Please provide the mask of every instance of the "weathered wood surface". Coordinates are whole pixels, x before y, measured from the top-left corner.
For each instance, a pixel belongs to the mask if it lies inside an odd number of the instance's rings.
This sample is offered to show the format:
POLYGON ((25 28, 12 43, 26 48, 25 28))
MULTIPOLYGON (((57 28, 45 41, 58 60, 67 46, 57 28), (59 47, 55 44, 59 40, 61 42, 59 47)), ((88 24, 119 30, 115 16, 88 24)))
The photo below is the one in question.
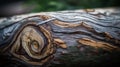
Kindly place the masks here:
POLYGON ((16 16, 8 18, 2 18, 0 21, 0 49, 1 55, 11 57, 10 59, 24 63, 28 65, 43 65, 47 62, 52 58, 53 60, 50 62, 53 64, 62 64, 66 62, 62 61, 61 61, 60 57, 65 54, 69 54, 70 50, 71 50, 70 47, 75 46, 81 52, 87 51, 86 46, 90 46, 96 49, 93 50, 92 53, 98 52, 99 55, 98 49, 101 49, 108 52, 117 51, 119 51, 120 49, 120 13, 119 8, 116 9, 98 9, 92 10, 94 9, 84 10, 69 11, 53 12, 40 13, 24 15, 16 16), (53 57, 54 54, 54 59, 53 57))

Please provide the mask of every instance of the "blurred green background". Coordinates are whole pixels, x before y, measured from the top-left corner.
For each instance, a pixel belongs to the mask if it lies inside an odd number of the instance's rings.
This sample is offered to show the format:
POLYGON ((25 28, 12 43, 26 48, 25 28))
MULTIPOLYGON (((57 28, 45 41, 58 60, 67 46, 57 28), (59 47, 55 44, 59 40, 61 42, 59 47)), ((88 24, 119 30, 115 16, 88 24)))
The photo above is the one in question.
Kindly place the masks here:
POLYGON ((35 6, 33 7, 35 8, 31 11, 34 12, 48 11, 52 11, 67 10, 82 9, 87 8, 96 8, 111 7, 119 7, 120 6, 119 1, 120 0, 27 0, 26 4, 29 5, 35 6))
POLYGON ((0 0, 0 17, 4 17, 16 15, 28 13, 39 12, 54 11, 70 10, 83 9, 89 8, 87 9, 93 8, 97 8, 112 7, 119 7, 120 5, 120 4, 119 0, 0 0))

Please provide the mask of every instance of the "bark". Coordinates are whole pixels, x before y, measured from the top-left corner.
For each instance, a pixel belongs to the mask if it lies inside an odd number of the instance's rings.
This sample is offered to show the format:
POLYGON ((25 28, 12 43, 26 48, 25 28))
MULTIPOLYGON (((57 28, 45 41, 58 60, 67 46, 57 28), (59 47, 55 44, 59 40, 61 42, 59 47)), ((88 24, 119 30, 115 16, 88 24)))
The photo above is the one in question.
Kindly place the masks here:
MULTIPOLYGON (((85 53, 85 58, 91 57, 95 55, 101 55, 99 49, 101 49, 107 53, 115 51, 119 52, 120 50, 120 14, 119 9, 94 9, 96 10, 90 9, 86 9, 88 10, 65 11, 57 12, 40 13, 25 15, 16 16, 9 18, 5 18, 1 19, 0 26, 0 48, 1 56, 6 56, 11 58, 7 58, 7 60, 11 60, 12 62, 16 61, 23 64, 27 65, 40 66, 48 65, 49 60, 53 60, 49 64, 55 65, 64 64, 69 67, 69 58, 62 58, 67 56, 69 57, 73 57, 80 58, 83 53, 85 53), (75 54, 77 53, 78 55, 75 54)), ((74 63, 79 63, 81 59, 77 61, 70 61, 74 63)), ((83 66, 86 65, 85 63, 83 66)), ((15 64, 18 65, 20 64, 15 64)))

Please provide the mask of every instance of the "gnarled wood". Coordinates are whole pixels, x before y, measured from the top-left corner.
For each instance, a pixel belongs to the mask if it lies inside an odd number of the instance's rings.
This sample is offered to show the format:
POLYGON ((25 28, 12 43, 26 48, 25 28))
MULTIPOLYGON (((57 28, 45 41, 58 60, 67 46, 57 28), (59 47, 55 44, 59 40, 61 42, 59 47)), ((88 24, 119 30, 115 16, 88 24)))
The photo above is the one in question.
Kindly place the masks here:
POLYGON ((40 66, 48 62, 51 57, 52 57, 54 52, 55 52, 56 46, 59 46, 54 56, 56 57, 53 59, 59 59, 61 55, 68 53, 69 53, 69 47, 73 46, 77 46, 80 50, 80 51, 84 51, 83 47, 82 46, 84 45, 91 46, 94 48, 99 48, 95 50, 97 50, 100 48, 101 48, 106 51, 119 51, 120 49, 120 20, 119 16, 120 12, 112 11, 115 9, 111 9, 105 10, 98 9, 94 10, 86 10, 70 11, 56 12, 40 13, 22 16, 16 16, 16 18, 13 22, 14 17, 11 18, 13 19, 3 19, 1 23, 0 21, 0 51, 2 55, 12 55, 12 58, 25 62, 32 65, 40 65, 40 66), (4 21, 9 22, 9 23, 4 24, 4 21))

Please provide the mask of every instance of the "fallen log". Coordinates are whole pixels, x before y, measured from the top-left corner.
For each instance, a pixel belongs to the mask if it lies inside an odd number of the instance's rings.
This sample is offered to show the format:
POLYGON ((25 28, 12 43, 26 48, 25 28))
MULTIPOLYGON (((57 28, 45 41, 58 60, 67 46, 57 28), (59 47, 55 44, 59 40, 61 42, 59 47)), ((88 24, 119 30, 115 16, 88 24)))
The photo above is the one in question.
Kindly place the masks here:
MULTIPOLYGON (((70 50, 73 50, 69 48, 72 47, 77 47, 78 50, 83 51, 81 52, 88 51, 85 46, 93 47, 94 50, 91 52, 93 53, 97 52, 99 55, 99 51, 97 50, 101 49, 108 52, 118 51, 119 53, 120 49, 120 16, 120 12, 115 9, 93 9, 89 10, 81 10, 71 11, 51 12, 42 13, 30 14, 26 15, 14 16, 10 18, 2 18, 0 24, 0 52, 1 56, 7 56, 13 61, 18 61, 21 63, 23 63, 29 65, 41 66, 46 65, 47 62, 49 62, 49 60, 54 60, 50 62, 52 63, 51 64, 58 62, 58 64, 65 63, 60 61, 61 56, 65 54, 69 55, 70 50), (54 59, 53 57, 54 55, 54 59)), ((73 55, 75 54, 73 53, 72 53, 73 55)))

